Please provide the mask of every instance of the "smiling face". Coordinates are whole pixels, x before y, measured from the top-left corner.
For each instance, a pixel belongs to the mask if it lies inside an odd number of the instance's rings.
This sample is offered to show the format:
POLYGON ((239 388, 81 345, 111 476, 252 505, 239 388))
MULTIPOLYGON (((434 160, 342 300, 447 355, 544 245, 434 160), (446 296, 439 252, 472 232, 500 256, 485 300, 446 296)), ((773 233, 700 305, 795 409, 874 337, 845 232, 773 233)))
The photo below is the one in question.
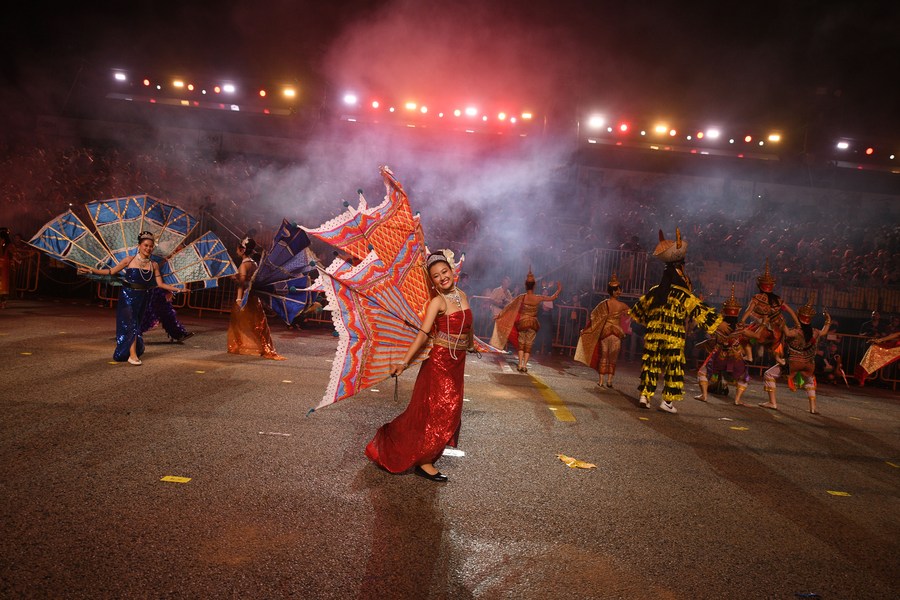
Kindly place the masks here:
POLYGON ((441 293, 449 293, 454 287, 454 275, 449 265, 446 262, 441 261, 433 263, 429 269, 429 276, 434 287, 441 293))
POLYGON ((143 239, 138 246, 138 252, 142 258, 149 259, 153 251, 155 244, 152 239, 143 239))

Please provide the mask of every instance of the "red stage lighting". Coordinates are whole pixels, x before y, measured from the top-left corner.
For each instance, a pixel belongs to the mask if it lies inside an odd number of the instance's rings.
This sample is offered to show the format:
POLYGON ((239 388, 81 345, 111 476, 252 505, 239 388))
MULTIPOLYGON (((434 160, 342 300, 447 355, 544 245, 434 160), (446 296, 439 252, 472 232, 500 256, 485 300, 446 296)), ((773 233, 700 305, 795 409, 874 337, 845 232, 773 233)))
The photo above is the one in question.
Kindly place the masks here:
POLYGON ((262 88, 259 92, 259 96, 262 97, 266 97, 267 91, 263 89, 262 88))
POLYGON ((630 126, 626 123, 621 123, 618 128, 619 128, 620 132, 622 132, 624 133, 628 131, 629 127, 630 126))
POLYGON ((866 155, 872 155, 874 152, 874 148, 870 147, 868 147, 865 151, 866 155))
POLYGON ((752 136, 748 135, 747 134, 744 138, 744 140, 746 143, 750 143, 752 140, 752 136))

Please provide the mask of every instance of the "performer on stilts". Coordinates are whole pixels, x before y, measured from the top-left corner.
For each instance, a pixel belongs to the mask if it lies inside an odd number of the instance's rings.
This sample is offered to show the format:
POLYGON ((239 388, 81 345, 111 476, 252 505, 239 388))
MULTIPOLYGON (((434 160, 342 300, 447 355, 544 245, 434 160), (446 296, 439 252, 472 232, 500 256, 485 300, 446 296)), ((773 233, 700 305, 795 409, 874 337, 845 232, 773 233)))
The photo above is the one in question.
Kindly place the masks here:
MULTIPOLYGON (((782 322, 785 345, 787 350, 788 386, 793 391, 798 387, 805 389, 808 397, 810 414, 817 414, 816 401, 815 355, 818 341, 827 334, 831 321, 830 315, 824 310, 825 322, 822 330, 814 329, 810 324, 816 312, 810 300, 798 310, 799 327, 789 328, 782 322)), ((776 364, 764 373, 764 385, 769 398, 768 402, 759 405, 774 410, 778 410, 776 395, 776 381, 783 371, 783 364, 776 364)))
POLYGON ((632 320, 646 327, 640 382, 638 389, 640 393, 639 405, 643 408, 649 408, 656 388, 659 375, 664 374, 663 400, 658 409, 670 413, 678 413, 673 403, 683 398, 684 382, 686 322, 689 318, 708 333, 719 332, 727 335, 731 328, 723 322, 723 318, 692 293, 691 283, 684 270, 687 242, 681 238, 680 232, 677 228, 675 241, 665 239, 663 232, 659 231, 659 242, 653 254, 665 263, 665 268, 660 282, 641 297, 629 313, 632 320))
POLYGON ((629 306, 618 299, 621 294, 621 288, 615 273, 611 275, 607 289, 609 297, 598 304, 591 313, 588 325, 581 331, 575 353, 574 359, 597 370, 599 374, 598 386, 612 388, 617 362, 621 349, 621 340, 630 333, 628 313, 629 306), (607 377, 604 385, 604 376, 607 377))

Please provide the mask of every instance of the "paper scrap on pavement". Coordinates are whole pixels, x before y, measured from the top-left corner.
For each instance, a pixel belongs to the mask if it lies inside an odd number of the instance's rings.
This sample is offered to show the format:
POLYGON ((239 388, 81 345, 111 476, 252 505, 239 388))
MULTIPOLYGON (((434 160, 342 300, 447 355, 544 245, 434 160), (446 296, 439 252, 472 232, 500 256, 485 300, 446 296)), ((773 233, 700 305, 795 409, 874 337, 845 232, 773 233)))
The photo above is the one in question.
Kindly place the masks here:
POLYGON ((580 468, 585 469, 596 468, 596 464, 589 463, 561 454, 557 454, 557 457, 564 463, 571 468, 580 468))
POLYGON ((184 483, 188 482, 192 479, 188 477, 170 476, 165 476, 161 478, 161 481, 169 482, 184 483))

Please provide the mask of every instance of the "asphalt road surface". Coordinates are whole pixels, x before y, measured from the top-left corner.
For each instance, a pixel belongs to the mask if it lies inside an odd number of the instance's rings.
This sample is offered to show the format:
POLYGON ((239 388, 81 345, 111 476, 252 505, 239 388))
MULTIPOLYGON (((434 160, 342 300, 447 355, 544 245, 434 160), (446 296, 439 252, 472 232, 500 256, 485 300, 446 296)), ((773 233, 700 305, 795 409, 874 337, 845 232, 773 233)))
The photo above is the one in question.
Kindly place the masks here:
MULTIPOLYGON (((181 315, 196 337, 173 345, 159 329, 148 333, 144 365, 112 364, 114 310, 80 301, 40 299, 11 302, 0 318, 0 598, 428 598, 897 599, 900 592, 900 397, 887 389, 820 386, 818 416, 808 414, 805 396, 780 386, 780 410, 734 407, 728 397, 696 402, 696 378, 687 376, 688 392, 676 415, 637 408, 637 364, 621 364, 615 390, 596 387, 596 373, 566 357, 535 358, 528 374, 517 373, 506 357, 468 358, 460 456, 444 456, 437 465, 451 480, 443 485, 409 474, 391 475, 368 463, 362 450, 377 428, 404 409, 417 369, 400 377, 398 403, 392 381, 306 416, 324 393, 337 340, 325 326, 297 332, 271 320, 280 362, 225 353, 227 319, 181 315), (597 465, 591 469, 569 468, 559 454, 597 465)), ((744 398, 754 404, 765 399, 757 380, 744 398)))

